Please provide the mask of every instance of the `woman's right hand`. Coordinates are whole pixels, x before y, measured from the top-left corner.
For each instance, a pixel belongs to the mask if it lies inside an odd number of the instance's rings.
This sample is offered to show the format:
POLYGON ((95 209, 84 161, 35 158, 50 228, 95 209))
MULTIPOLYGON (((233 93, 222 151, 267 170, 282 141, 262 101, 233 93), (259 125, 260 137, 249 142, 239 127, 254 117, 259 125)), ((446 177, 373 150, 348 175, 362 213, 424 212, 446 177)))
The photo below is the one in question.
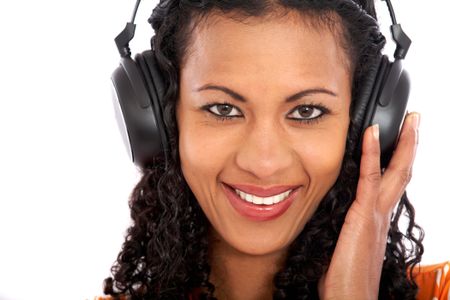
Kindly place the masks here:
POLYGON ((420 118, 419 113, 409 113, 403 125, 399 141, 395 152, 385 172, 381 175, 380 160, 379 131, 377 125, 368 128, 364 133, 363 148, 356 198, 352 204, 346 216, 329 268, 319 283, 319 294, 321 299, 378 299, 378 291, 392 212, 397 204, 412 176, 412 168, 418 143, 418 129, 420 118))

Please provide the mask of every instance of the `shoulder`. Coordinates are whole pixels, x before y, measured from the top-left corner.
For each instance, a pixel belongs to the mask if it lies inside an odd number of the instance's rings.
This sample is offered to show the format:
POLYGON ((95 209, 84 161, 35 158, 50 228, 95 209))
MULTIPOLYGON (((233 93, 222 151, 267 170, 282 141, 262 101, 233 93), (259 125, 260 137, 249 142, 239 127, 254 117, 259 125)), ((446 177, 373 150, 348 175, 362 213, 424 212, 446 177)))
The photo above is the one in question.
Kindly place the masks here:
POLYGON ((418 300, 430 299, 435 300, 444 300, 450 299, 450 261, 449 261, 438 264, 431 265, 425 266, 416 266, 413 272, 415 281, 419 287, 419 291, 417 297, 418 300))
MULTIPOLYGON (((121 296, 98 296, 93 298, 92 300, 130 300, 131 298, 127 296, 123 295, 119 295, 121 296)), ((188 296, 188 297, 190 300, 194 299, 198 299, 195 297, 195 293, 193 293, 188 296)))
MULTIPOLYGON (((124 295, 119 295, 121 296, 98 296, 93 298, 92 300, 130 300, 132 299, 128 296, 124 295)), ((195 299, 199 299, 199 292, 195 290, 190 294, 188 295, 188 299, 191 300, 195 299)))
POLYGON ((130 298, 124 295, 120 295, 122 296, 98 296, 92 299, 95 300, 129 300, 130 298))

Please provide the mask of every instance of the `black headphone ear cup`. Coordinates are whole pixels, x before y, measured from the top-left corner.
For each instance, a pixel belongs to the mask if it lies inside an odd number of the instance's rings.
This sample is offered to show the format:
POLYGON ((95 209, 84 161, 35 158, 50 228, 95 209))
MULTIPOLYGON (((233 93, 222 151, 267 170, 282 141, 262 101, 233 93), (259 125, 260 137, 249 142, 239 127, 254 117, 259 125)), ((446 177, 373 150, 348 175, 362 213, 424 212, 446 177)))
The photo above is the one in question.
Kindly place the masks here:
POLYGON ((379 124, 380 134, 381 164, 382 168, 386 167, 389 162, 396 145, 397 139, 406 109, 410 89, 409 78, 406 71, 402 70, 401 61, 397 60, 393 63, 389 62, 388 56, 382 56, 377 73, 375 75, 369 75, 370 80, 375 79, 371 90, 365 90, 363 95, 370 98, 362 100, 367 102, 365 110, 361 109, 356 113, 362 115, 364 112, 364 118, 362 130, 359 143, 359 151, 361 151, 362 145, 362 139, 365 129, 375 124, 379 124))
POLYGON ((387 56, 383 55, 380 59, 377 67, 375 72, 369 74, 367 78, 368 83, 363 91, 362 95, 362 99, 365 104, 364 110, 360 110, 360 114, 364 116, 362 129, 361 136, 360 144, 362 144, 362 139, 365 129, 369 127, 375 123, 372 123, 374 114, 376 110, 377 102, 381 89, 382 90, 384 81, 389 67, 389 60, 387 56))
POLYGON ((116 115, 124 141, 133 162, 139 166, 144 167, 152 161, 153 157, 159 154, 162 150, 161 139, 158 129, 157 121, 153 112, 153 107, 143 70, 142 63, 138 63, 139 58, 135 61, 128 57, 121 59, 119 67, 114 71, 111 79, 114 86, 116 115))
POLYGON ((154 51, 152 50, 147 50, 142 53, 143 61, 146 67, 145 70, 144 75, 147 80, 150 93, 150 98, 152 102, 154 114, 156 119, 162 147, 164 153, 167 167, 168 158, 170 150, 170 145, 167 130, 167 125, 165 121, 163 110, 163 101, 166 89, 165 90, 164 78, 157 63, 154 51))
POLYGON ((402 67, 401 60, 397 60, 392 63, 390 62, 382 84, 373 114, 371 124, 379 124, 380 136, 381 162, 382 168, 387 167, 397 144, 399 133, 404 119, 409 96, 410 86, 409 74, 402 67))
POLYGON ((383 62, 385 58, 381 56, 379 56, 375 63, 372 65, 367 73, 364 81, 361 85, 358 97, 354 103, 352 118, 353 123, 358 124, 362 124, 362 132, 366 128, 367 122, 367 114, 368 108, 371 104, 371 99, 373 95, 374 87, 381 81, 377 81, 377 77, 379 77, 380 69, 384 63, 383 62))
POLYGON ((352 116, 352 124, 363 124, 358 135, 359 137, 356 150, 356 156, 358 159, 362 152, 362 142, 365 129, 370 126, 376 101, 377 96, 381 85, 382 79, 388 64, 388 60, 386 56, 381 56, 380 54, 375 62, 371 65, 369 70, 365 75, 366 77, 359 88, 359 93, 358 97, 355 101, 352 116))

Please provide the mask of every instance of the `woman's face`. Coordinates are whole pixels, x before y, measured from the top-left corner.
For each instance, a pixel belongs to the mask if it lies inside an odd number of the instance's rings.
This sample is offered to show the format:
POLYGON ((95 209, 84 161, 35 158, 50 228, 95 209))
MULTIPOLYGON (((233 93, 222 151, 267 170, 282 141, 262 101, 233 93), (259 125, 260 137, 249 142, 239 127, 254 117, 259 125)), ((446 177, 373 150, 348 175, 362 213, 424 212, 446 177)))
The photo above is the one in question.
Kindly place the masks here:
POLYGON ((351 96, 351 76, 346 56, 336 35, 327 27, 306 25, 298 15, 288 15, 281 19, 253 19, 245 24, 222 16, 211 16, 194 30, 189 48, 180 72, 180 95, 177 111, 180 156, 183 175, 211 224, 216 235, 228 245, 241 252, 254 255, 268 254, 284 250, 301 231, 316 209, 321 200, 337 179, 343 158, 348 127, 351 96))

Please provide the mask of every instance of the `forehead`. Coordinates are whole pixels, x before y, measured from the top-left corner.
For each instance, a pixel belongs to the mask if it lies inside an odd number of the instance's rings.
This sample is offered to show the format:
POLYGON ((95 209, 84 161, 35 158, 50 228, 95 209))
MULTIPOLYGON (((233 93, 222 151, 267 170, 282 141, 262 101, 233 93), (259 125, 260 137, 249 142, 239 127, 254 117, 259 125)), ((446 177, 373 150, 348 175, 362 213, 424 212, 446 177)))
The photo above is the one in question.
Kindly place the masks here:
POLYGON ((200 20, 193 29, 188 48, 183 61, 182 72, 195 71, 195 77, 201 76, 218 78, 232 74, 238 78, 260 75, 277 75, 288 80, 295 78, 311 79, 318 78, 332 82, 343 74, 348 75, 350 72, 349 61, 342 46, 339 35, 340 29, 315 22, 311 22, 311 17, 295 13, 290 13, 281 18, 269 17, 251 17, 244 20, 238 20, 229 16, 218 14, 213 14, 200 20))

